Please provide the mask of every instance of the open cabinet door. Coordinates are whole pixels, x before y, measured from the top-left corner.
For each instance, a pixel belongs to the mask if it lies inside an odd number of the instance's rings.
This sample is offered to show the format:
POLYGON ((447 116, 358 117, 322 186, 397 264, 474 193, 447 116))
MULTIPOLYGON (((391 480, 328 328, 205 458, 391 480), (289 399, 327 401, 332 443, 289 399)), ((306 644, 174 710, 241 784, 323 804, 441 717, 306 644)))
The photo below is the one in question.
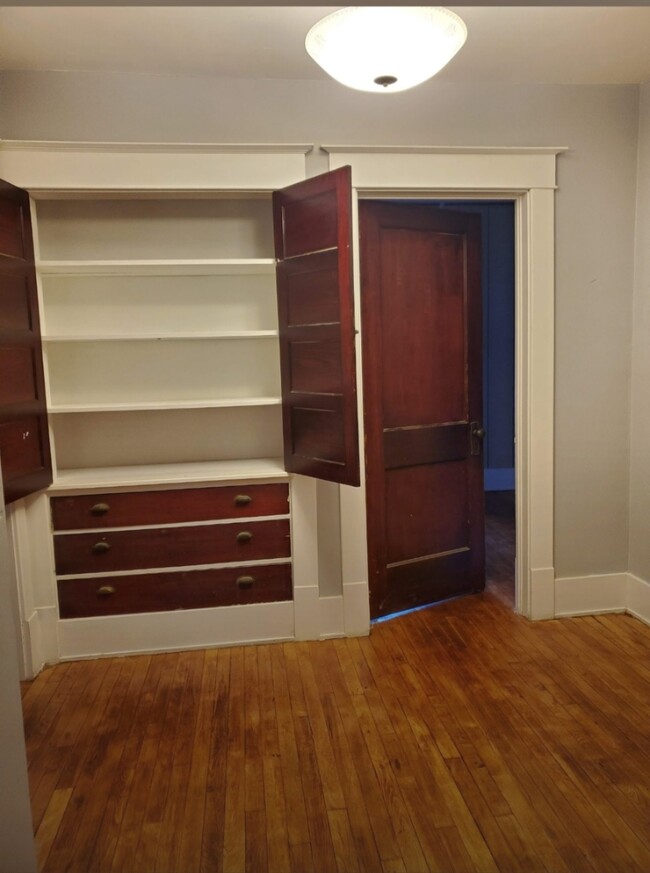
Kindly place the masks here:
POLYGON ((280 344, 285 466, 287 471, 349 485, 359 485, 359 468, 351 234, 351 169, 344 168, 304 181, 274 193, 273 202, 280 344))
POLYGON ((0 180, 0 453, 6 503, 26 496, 49 485, 52 479, 49 439, 48 433, 32 235, 28 194, 24 191, 0 180))

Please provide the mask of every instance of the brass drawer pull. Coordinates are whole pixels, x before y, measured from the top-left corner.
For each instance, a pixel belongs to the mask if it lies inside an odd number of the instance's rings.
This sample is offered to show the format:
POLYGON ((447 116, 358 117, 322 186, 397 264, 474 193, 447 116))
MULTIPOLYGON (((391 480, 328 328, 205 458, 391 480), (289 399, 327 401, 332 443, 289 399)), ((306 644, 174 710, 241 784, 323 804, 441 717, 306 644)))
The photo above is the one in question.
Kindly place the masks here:
POLYGON ((91 507, 90 511, 91 515, 96 516, 102 516, 109 512, 110 506, 106 503, 97 503, 91 507))
POLYGON ((237 543, 246 543, 251 541, 253 537, 252 533, 248 531, 242 531, 237 534, 236 539, 237 543))
POLYGON ((243 590, 252 588, 255 581, 255 577, 251 576, 239 576, 236 580, 236 584, 238 588, 243 590))
POLYGON ((97 589, 97 595, 104 597, 110 596, 116 593, 115 587, 111 585, 104 585, 97 589))
POLYGON ((247 494, 237 494, 234 499, 234 504, 237 506, 245 506, 249 505, 252 501, 252 497, 247 494))
POLYGON ((111 547, 109 543, 101 541, 93 545, 91 550, 93 554, 104 554, 109 551, 111 547))

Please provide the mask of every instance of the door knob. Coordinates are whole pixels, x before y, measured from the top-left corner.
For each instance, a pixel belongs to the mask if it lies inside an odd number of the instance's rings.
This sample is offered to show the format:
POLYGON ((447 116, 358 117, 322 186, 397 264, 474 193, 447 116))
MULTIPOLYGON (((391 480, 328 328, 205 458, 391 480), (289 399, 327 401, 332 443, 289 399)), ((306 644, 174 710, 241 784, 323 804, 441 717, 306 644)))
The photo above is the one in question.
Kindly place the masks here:
POLYGON ((486 434, 485 430, 478 421, 473 421, 470 426, 471 444, 471 455, 476 456, 481 455, 483 441, 486 434))

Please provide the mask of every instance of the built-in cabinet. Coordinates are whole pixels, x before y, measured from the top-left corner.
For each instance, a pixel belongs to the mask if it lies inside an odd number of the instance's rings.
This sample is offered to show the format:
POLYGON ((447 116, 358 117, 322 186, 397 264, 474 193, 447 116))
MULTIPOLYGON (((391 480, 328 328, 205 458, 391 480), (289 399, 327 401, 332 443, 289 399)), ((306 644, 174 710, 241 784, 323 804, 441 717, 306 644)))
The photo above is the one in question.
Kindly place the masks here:
MULTIPOLYGON (((359 436, 353 414, 363 408, 350 377, 360 376, 360 340, 350 304, 359 312, 359 262, 351 241, 356 238, 356 196, 402 199, 413 194, 507 193, 518 197, 518 228, 531 264, 518 263, 522 312, 536 328, 552 325, 552 212, 556 149, 449 149, 363 149, 328 147, 330 167, 339 170, 336 183, 317 181, 299 196, 293 190, 272 199, 272 192, 306 178, 305 147, 30 143, 1 143, 0 175, 31 194, 54 481, 49 489, 15 501, 8 515, 18 575, 26 672, 55 659, 235 643, 367 633, 369 627, 367 534, 363 463, 358 466, 359 436), (285 488, 289 503, 270 515, 251 506, 247 516, 220 514, 221 497, 265 486, 285 488), (205 495, 206 514, 198 520, 188 513, 181 492, 205 495), (256 546, 273 527, 260 553, 245 552, 238 534, 251 534, 256 546), (205 533, 225 536, 217 552, 205 550, 205 533), (275 259, 282 262, 278 284, 282 322, 276 319, 275 259), (164 503, 176 508, 163 522, 150 509, 164 503), (132 501, 140 505, 135 515, 110 515, 132 501), (59 519, 59 500, 72 500, 72 515, 59 519), (136 566, 130 556, 133 544, 148 557, 136 566), (317 288, 309 304, 300 311, 301 294, 317 288), (347 206, 345 217, 332 217, 331 204, 347 206), (207 584, 183 589, 189 575, 207 584), (307 213, 316 218, 317 234, 305 225, 307 213), (258 603, 249 592, 256 587, 266 592, 258 603), (171 540, 180 545, 173 557, 166 549, 171 540), (111 507, 103 516, 92 511, 99 504, 111 507), (330 484, 361 482, 361 489, 330 484)), ((532 481, 546 483, 517 525, 526 548, 517 552, 524 610, 539 616, 549 614, 532 595, 551 579, 552 463, 552 355, 531 358, 523 344, 518 365, 528 396, 519 406, 518 464, 522 507, 532 481), (534 573, 533 554, 544 572, 534 573)))
MULTIPOLYGON (((13 535, 25 592, 25 626, 32 651, 47 649, 44 659, 322 635, 312 613, 319 600, 317 549, 299 545, 294 559, 293 539, 309 540, 314 521, 314 485, 291 480, 283 461, 282 410, 272 191, 305 177, 304 147, 274 150, 218 150, 202 184, 183 188, 179 173, 158 172, 155 183, 143 190, 104 152, 111 184, 103 187, 97 154, 84 155, 95 170, 79 188, 80 170, 71 163, 51 176, 43 190, 34 178, 36 164, 27 159, 17 181, 30 190, 53 480, 48 491, 19 502, 13 513, 13 535)), ((206 155, 191 153, 185 158, 194 168, 206 155)), ((53 148, 54 160, 68 158, 53 148)))

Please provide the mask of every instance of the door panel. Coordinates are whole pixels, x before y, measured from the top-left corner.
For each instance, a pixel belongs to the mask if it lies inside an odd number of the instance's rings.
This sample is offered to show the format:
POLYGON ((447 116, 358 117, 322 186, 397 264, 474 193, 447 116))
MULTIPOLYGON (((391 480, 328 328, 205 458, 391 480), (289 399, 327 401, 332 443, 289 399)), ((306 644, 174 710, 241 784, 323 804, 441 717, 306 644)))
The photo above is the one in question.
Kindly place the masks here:
POLYGON ((414 229, 383 233, 379 253, 382 280, 391 291, 381 296, 383 356, 388 360, 400 360, 402 366, 385 368, 383 376, 384 427, 428 424, 466 419, 464 307, 462 287, 454 287, 454 283, 463 271, 463 240, 456 236, 446 235, 432 238, 430 233, 414 229))
POLYGON ((371 614, 375 617, 398 610, 481 589, 484 585, 482 440, 475 433, 482 419, 481 363, 480 222, 476 216, 447 212, 425 204, 389 204, 369 201, 360 203, 361 260, 367 489, 371 614))
POLYGON ((351 258, 351 194, 350 167, 345 167, 273 193, 278 300, 285 467, 289 471, 345 484, 359 485, 359 466, 354 321, 351 258))
POLYGON ((52 480, 47 422, 32 238, 28 196, 26 192, 0 181, 0 451, 6 503, 48 486, 52 480))
POLYGON ((467 491, 462 465, 454 463, 423 466, 414 466, 386 472, 386 504, 387 564, 392 564, 452 550, 468 547, 467 504, 467 491), (438 511, 441 501, 445 507, 445 512, 438 511), (417 495, 418 501, 416 508, 413 497, 417 495))

